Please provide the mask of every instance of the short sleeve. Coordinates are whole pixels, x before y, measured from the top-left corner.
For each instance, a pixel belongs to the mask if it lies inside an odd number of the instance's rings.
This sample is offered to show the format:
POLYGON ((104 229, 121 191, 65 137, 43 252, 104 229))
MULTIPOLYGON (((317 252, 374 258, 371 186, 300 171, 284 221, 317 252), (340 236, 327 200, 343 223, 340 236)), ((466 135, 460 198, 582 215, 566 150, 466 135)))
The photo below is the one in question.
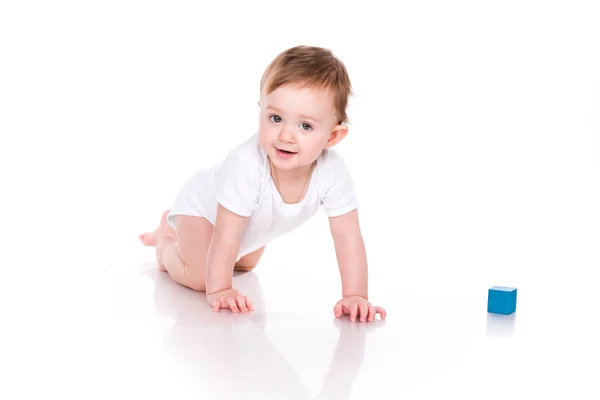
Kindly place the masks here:
POLYGON ((215 175, 216 185, 216 200, 224 207, 234 213, 242 216, 249 217, 254 211, 258 204, 261 176, 260 161, 250 153, 250 151, 238 149, 239 150, 230 152, 217 168, 215 175))
POLYGON ((326 175, 325 184, 321 201, 321 205, 328 217, 333 217, 342 215, 350 212, 358 207, 357 195, 350 171, 343 159, 337 157, 325 171, 326 175))

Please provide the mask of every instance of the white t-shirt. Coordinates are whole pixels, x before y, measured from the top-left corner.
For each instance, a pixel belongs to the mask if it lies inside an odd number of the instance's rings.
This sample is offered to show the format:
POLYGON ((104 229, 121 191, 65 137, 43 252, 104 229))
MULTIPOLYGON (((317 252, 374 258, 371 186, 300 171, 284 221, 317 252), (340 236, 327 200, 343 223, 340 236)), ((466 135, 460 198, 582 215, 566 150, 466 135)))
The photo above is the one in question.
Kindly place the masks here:
POLYGON ((308 185, 307 193, 299 203, 289 204, 284 202, 271 177, 269 160, 267 155, 258 143, 258 134, 255 134, 229 152, 227 156, 210 169, 198 171, 186 181, 179 191, 167 217, 169 224, 175 228, 174 215, 203 216, 214 226, 216 218, 217 203, 239 215, 249 217, 248 225, 242 235, 237 259, 264 246, 274 239, 290 232, 305 222, 322 207, 328 217, 343 215, 357 208, 357 197, 350 173, 342 157, 334 149, 325 149, 319 157, 308 185))

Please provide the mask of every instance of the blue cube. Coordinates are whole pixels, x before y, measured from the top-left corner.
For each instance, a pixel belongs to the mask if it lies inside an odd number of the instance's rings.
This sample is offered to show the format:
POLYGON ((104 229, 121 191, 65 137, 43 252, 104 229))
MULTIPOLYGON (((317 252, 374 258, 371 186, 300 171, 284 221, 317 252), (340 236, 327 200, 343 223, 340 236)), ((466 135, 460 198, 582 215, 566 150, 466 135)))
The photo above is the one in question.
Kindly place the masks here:
POLYGON ((517 289, 515 288, 499 286, 494 286, 488 290, 488 312, 491 313, 509 315, 516 311, 517 289))

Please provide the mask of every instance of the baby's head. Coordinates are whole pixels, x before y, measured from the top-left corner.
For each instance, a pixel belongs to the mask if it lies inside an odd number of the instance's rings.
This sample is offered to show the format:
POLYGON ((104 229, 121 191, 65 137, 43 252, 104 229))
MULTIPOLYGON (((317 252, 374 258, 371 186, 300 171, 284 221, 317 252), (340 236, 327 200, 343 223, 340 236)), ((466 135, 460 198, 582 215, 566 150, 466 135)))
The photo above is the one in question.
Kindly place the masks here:
POLYGON ((340 142, 346 135, 348 130, 346 109, 349 97, 352 93, 350 80, 344 64, 333 55, 330 50, 317 47, 299 46, 287 50, 278 55, 270 64, 264 73, 260 86, 259 141, 261 146, 276 167, 283 170, 289 170, 311 164, 325 148, 329 148, 340 142), (289 151, 289 155, 279 150, 289 151))

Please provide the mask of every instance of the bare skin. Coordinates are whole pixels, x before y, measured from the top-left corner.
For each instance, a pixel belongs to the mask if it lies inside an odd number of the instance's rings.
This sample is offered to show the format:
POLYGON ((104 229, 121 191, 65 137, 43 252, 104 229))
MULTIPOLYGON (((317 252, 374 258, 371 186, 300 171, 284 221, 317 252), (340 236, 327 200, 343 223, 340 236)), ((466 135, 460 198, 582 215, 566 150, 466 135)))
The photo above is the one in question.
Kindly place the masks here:
MULTIPOLYGON (((167 272, 178 282, 195 290, 205 291, 205 284, 204 279, 206 264, 206 258, 212 234, 213 227, 204 217, 178 216, 176 220, 176 229, 171 228, 166 219, 169 209, 163 212, 158 228, 153 231, 140 234, 139 238, 144 245, 156 248, 156 253, 159 269, 167 272)), ((262 247, 254 252, 246 255, 236 262, 234 267, 234 271, 248 272, 255 268, 266 248, 262 247)))

